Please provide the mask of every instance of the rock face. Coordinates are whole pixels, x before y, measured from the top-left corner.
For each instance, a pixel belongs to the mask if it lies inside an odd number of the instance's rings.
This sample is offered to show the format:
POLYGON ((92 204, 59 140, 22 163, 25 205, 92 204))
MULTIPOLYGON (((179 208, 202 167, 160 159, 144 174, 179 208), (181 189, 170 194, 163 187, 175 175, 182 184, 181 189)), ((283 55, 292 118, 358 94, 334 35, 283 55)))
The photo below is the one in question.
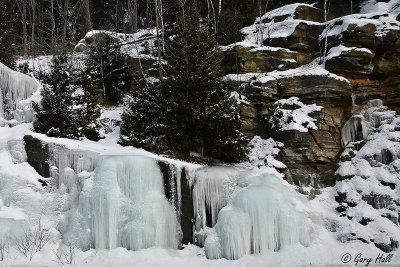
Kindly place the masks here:
POLYGON ((30 165, 42 176, 46 178, 50 176, 49 165, 48 161, 49 159, 49 148, 47 144, 42 143, 42 141, 33 137, 29 135, 24 136, 25 145, 25 149, 27 156, 27 160, 30 165))
POLYGON ((262 22, 271 29, 270 22, 279 23, 284 27, 294 27, 290 34, 271 31, 265 39, 262 47, 253 46, 249 47, 242 43, 228 46, 224 51, 225 57, 223 65, 228 81, 234 89, 239 87, 249 101, 240 108, 244 132, 250 137, 257 135, 267 138, 271 137, 283 143, 280 160, 284 162, 288 168, 286 177, 290 181, 300 186, 326 187, 335 184, 334 174, 340 154, 344 149, 341 138, 341 129, 352 115, 360 112, 359 107, 371 99, 380 98, 392 109, 400 111, 400 97, 398 93, 400 89, 400 23, 388 14, 374 15, 364 14, 348 15, 360 11, 360 1, 353 1, 353 7, 346 1, 338 1, 331 5, 328 17, 328 30, 325 29, 322 6, 298 5, 292 12, 272 11, 262 22), (272 110, 273 103, 279 99, 297 96, 303 103, 324 106, 323 110, 313 115, 318 120, 318 130, 312 130, 307 133, 293 131, 279 132, 270 129, 267 122, 272 110), (326 59, 320 57, 326 35, 328 46, 326 59), (313 68, 318 68, 318 63, 329 72, 323 73, 313 72, 313 68), (314 61, 308 68, 299 67, 308 64, 314 61))
POLYGON ((347 50, 341 51, 340 55, 329 59, 326 61, 325 66, 327 70, 333 73, 340 74, 351 77, 352 76, 365 76, 369 75, 373 72, 374 68, 372 61, 374 57, 374 54, 368 51, 353 49, 347 50))

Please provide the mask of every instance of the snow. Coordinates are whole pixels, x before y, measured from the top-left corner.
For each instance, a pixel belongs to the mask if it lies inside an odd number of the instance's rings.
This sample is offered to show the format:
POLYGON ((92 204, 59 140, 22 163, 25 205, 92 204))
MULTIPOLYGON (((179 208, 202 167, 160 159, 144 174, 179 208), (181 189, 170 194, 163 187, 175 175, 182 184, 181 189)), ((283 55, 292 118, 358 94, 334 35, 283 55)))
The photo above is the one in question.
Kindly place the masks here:
POLYGON ((155 52, 151 50, 155 47, 154 43, 156 38, 156 28, 150 29, 141 29, 132 34, 119 33, 102 30, 94 30, 87 33, 83 39, 79 41, 76 47, 83 45, 84 46, 88 45, 85 39, 91 38, 97 34, 102 33, 108 34, 113 37, 118 41, 121 46, 121 52, 125 53, 133 58, 154 59, 157 59, 151 54, 155 52))
POLYGON ((310 117, 310 113, 322 111, 323 107, 315 104, 307 105, 303 103, 296 97, 292 97, 288 99, 283 99, 279 100, 274 103, 275 110, 269 121, 272 125, 272 128, 275 128, 279 131, 296 130, 302 132, 308 132, 309 129, 317 130, 318 129, 314 122, 317 120, 310 117))
MULTIPOLYGON (((250 152, 248 154, 248 162, 243 163, 244 166, 251 167, 256 167, 258 168, 263 167, 267 167, 279 169, 285 169, 286 165, 280 161, 275 158, 278 156, 280 150, 279 148, 283 146, 283 143, 277 142, 271 138, 263 139, 259 136, 255 136, 249 143, 250 148, 250 152)), ((278 177, 280 175, 277 173, 278 177)))
POLYGON ((244 83, 249 83, 255 86, 258 84, 267 84, 273 81, 278 81, 281 79, 302 76, 322 76, 342 81, 347 83, 351 83, 347 79, 341 76, 331 73, 325 69, 325 65, 320 63, 320 59, 318 58, 311 62, 311 63, 300 66, 300 67, 283 71, 273 70, 275 71, 264 73, 256 73, 234 74, 229 74, 223 77, 223 80, 228 81, 234 81, 244 83))
POLYGON ((326 60, 336 57, 340 56, 343 51, 354 51, 361 52, 373 55, 373 52, 370 50, 366 48, 348 47, 342 45, 338 45, 340 46, 333 47, 329 50, 328 54, 325 59, 326 60))
MULTIPOLYGON (((388 16, 387 12, 381 11, 383 12, 360 14, 354 14, 341 17, 332 20, 327 22, 327 26, 321 34, 319 38, 321 40, 327 36, 341 36, 343 32, 347 30, 351 24, 357 27, 362 27, 366 25, 370 24, 375 26, 376 30, 374 34, 377 37, 382 37, 386 35, 390 30, 400 30, 400 24, 395 18, 396 11, 392 13, 388 16), (374 18, 378 15, 378 18, 374 18)), ((393 3, 395 0, 390 1, 393 3)), ((364 9, 365 12, 368 8, 364 9)))

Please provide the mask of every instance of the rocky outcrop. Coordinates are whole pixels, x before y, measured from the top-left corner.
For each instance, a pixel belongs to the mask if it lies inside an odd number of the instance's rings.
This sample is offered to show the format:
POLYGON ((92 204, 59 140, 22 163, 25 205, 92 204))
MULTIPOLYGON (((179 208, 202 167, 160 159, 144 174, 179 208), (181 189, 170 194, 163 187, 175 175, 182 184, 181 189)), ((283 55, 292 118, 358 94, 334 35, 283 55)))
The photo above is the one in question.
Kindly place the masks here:
MULTIPOLYGON (((400 24, 387 14, 353 14, 360 11, 360 1, 354 1, 352 6, 346 1, 340 0, 331 5, 328 16, 328 28, 325 27, 321 3, 313 6, 299 5, 292 11, 285 10, 273 11, 265 15, 263 21, 270 37, 266 36, 262 47, 248 46, 250 38, 245 36, 246 42, 230 46, 224 52, 223 66, 232 88, 241 88, 241 92, 247 97, 248 103, 242 105, 241 110, 242 125, 245 134, 251 137, 257 135, 267 138, 271 137, 285 144, 281 151, 280 159, 288 168, 286 178, 299 186, 325 187, 333 185, 335 181, 334 173, 340 154, 344 149, 341 136, 341 130, 351 115, 360 113, 360 109, 367 101, 377 98, 381 99, 393 109, 400 111, 400 98, 398 93, 400 88, 400 24), (304 103, 324 106, 323 110, 313 115, 318 120, 318 130, 312 130, 306 133, 292 131, 276 132, 270 129, 267 123, 273 109, 273 103, 282 98, 287 98, 296 96, 304 103), (320 57, 323 50, 324 36, 327 36, 327 58, 320 57), (329 72, 319 72, 312 69, 320 66, 329 72), (269 22, 281 25, 279 29, 274 29, 269 22), (306 68, 300 67, 307 64, 306 68)), ((246 28, 243 33, 253 37, 252 32, 246 28)))
POLYGON ((325 68, 332 73, 341 74, 348 77, 357 76, 365 76, 369 75, 373 72, 374 68, 372 61, 375 55, 369 51, 357 49, 353 48, 354 49, 345 50, 341 51, 339 55, 328 59, 325 64, 325 68))
POLYGON ((296 25, 294 30, 292 34, 286 37, 267 38, 264 42, 264 45, 287 48, 291 50, 298 51, 307 52, 314 51, 318 51, 318 37, 323 32, 324 26, 320 24, 316 24, 301 22, 296 25))
POLYGON ((188 184, 187 179, 186 168, 177 169, 172 165, 167 162, 163 161, 158 161, 158 165, 163 175, 164 183, 164 188, 166 197, 172 205, 176 210, 178 219, 180 223, 181 229, 181 241, 180 246, 187 244, 194 244, 194 234, 193 227, 195 222, 193 205, 190 203, 193 203, 192 192, 193 188, 188 184), (180 198, 181 204, 179 201, 178 190, 182 190, 180 192, 181 200, 180 198), (178 183, 181 186, 178 189, 178 183))
POLYGON ((25 149, 27 156, 27 160, 30 165, 42 176, 46 178, 50 176, 49 163, 48 164, 49 156, 49 149, 48 145, 44 143, 40 140, 29 135, 25 135, 24 138, 25 145, 25 149))

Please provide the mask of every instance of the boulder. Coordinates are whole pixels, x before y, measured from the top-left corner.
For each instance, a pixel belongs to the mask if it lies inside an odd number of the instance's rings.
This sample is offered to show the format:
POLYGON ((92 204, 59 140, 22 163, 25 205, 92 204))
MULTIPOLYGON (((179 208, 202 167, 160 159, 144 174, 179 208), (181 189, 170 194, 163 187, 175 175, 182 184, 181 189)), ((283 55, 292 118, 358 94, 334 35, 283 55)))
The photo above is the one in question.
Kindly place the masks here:
POLYGON ((222 63, 223 68, 226 74, 235 73, 241 73, 256 72, 260 73, 273 71, 276 70, 286 70, 299 67, 310 62, 316 57, 311 54, 292 51, 284 48, 268 49, 254 49, 237 46, 225 52, 224 53, 224 59, 222 63))
POLYGON ((32 135, 25 135, 24 138, 25 145, 25 149, 27 156, 27 160, 30 165, 42 176, 46 178, 50 176, 50 168, 48 163, 49 157, 49 151, 48 144, 45 144, 40 140, 31 136, 32 135))
POLYGON ((341 51, 340 55, 330 58, 326 61, 325 68, 329 71, 337 74, 341 74, 346 77, 359 76, 363 76, 371 74, 373 72, 374 66, 372 63, 373 57, 374 59, 374 54, 367 51, 362 50, 358 49, 352 49, 348 50, 341 51))
POLYGON ((317 8, 305 5, 299 5, 296 9, 293 17, 294 19, 310 21, 319 22, 324 22, 324 14, 322 10, 317 8))
POLYGON ((106 36, 108 36, 112 37, 115 42, 119 42, 120 40, 119 38, 112 36, 112 34, 106 32, 100 31, 92 31, 91 34, 87 34, 83 39, 78 42, 74 49, 77 52, 83 52, 87 50, 90 45, 92 45, 96 46, 96 45, 99 41, 100 40, 106 36))
MULTIPOLYGON (((393 29, 389 29, 382 33, 377 34, 375 24, 371 23, 368 23, 362 26, 359 26, 355 24, 349 24, 347 30, 343 31, 340 35, 332 36, 328 37, 328 42, 329 46, 336 46, 341 44, 348 47, 358 47, 367 48, 371 50, 376 55, 380 56, 389 50, 394 49, 400 49, 400 44, 399 40, 400 36, 400 31, 393 29)), ((335 23, 340 24, 345 23, 339 20, 335 23)))
POLYGON ((323 24, 319 24, 307 23, 302 21, 297 24, 292 34, 286 37, 268 38, 264 41, 264 45, 278 47, 282 47, 297 51, 307 52, 312 54, 316 51, 318 51, 318 37, 322 32, 324 28, 323 24))
POLYGON ((312 100, 321 99, 340 99, 342 102, 344 98, 348 100, 343 102, 348 102, 351 106, 351 99, 352 89, 351 85, 347 82, 343 80, 325 76, 317 75, 307 75, 303 76, 297 76, 293 77, 283 78, 278 81, 278 93, 281 98, 284 98, 293 96, 297 96, 303 99, 314 99, 312 100))

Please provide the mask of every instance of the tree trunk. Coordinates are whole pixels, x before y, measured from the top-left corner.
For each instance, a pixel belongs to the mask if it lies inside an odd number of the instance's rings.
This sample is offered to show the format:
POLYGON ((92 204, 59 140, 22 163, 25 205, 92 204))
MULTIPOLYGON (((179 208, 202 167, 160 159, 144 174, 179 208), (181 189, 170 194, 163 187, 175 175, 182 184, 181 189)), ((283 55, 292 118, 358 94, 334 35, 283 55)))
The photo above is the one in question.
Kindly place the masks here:
POLYGON ((36 29, 36 18, 37 20, 36 11, 36 0, 30 0, 32 14, 31 12, 31 53, 34 54, 35 54, 36 50, 36 42, 35 37, 36 37, 35 33, 36 29))
POLYGON ((129 27, 129 33, 133 33, 137 31, 138 27, 138 17, 137 19, 138 13, 137 14, 138 5, 137 0, 128 0, 128 9, 129 27))
POLYGON ((115 33, 118 33, 119 31, 119 0, 116 0, 116 4, 115 19, 115 33))
POLYGON ((85 28, 84 30, 87 32, 93 30, 92 23, 91 24, 90 6, 89 0, 82 0, 83 16, 84 16, 85 28))
POLYGON ((163 26, 164 28, 162 17, 162 4, 161 0, 155 0, 155 4, 156 22, 156 29, 157 35, 156 33, 157 46, 158 58, 159 72, 159 76, 161 80, 163 76, 162 62, 161 64, 161 62, 162 50, 164 41, 163 38, 162 38, 160 38, 160 32, 159 34, 160 29, 160 25, 162 27, 161 32, 162 30, 162 37, 165 36, 164 35, 164 31, 163 26))
POLYGON ((55 51, 56 49, 56 39, 55 32, 56 24, 54 14, 54 0, 51 0, 51 23, 52 21, 51 30, 51 42, 52 50, 55 51))
POLYGON ((66 37, 67 33, 68 17, 68 0, 64 0, 63 4, 62 17, 62 45, 64 49, 66 46, 66 37))
POLYGON ((26 4, 26 0, 21 0, 22 6, 22 16, 21 20, 23 33, 23 43, 24 55, 25 57, 28 53, 28 40, 27 23, 27 15, 26 4))

